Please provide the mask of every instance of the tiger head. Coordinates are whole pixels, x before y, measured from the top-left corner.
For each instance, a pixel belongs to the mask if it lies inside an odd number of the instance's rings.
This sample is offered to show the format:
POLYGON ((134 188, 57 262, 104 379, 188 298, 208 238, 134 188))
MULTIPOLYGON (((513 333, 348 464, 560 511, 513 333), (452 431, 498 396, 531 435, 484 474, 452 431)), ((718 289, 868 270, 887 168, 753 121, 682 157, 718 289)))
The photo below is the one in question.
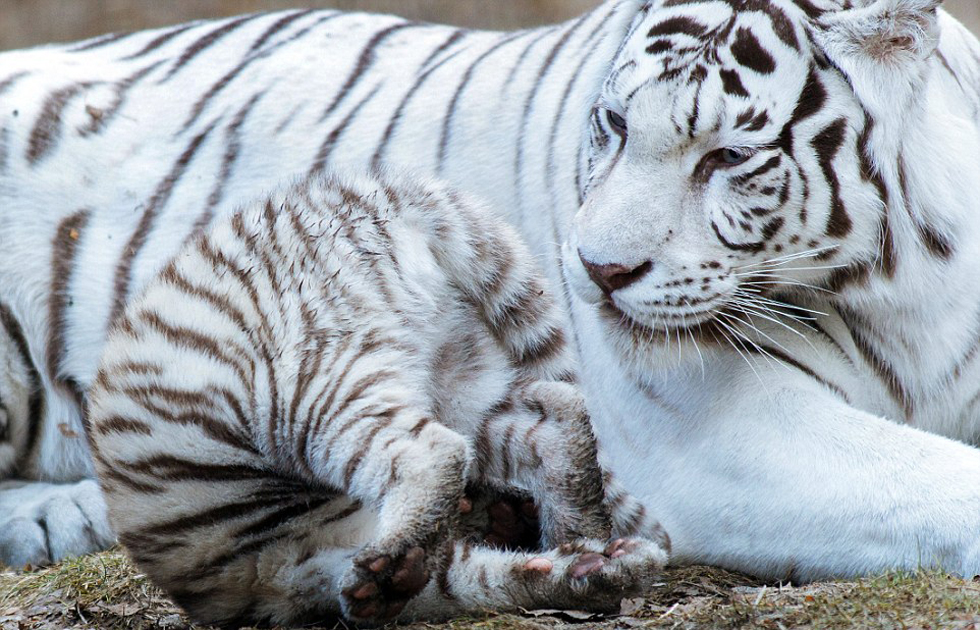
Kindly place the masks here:
MULTIPOLYGON (((761 313, 760 298, 800 287, 829 287, 848 269, 894 274, 889 228, 882 208, 887 186, 877 168, 875 125, 912 126, 927 60, 938 43, 937 0, 658 0, 646 6, 616 58, 592 114, 583 199, 564 252, 565 274, 573 291, 611 319, 654 336, 698 329, 730 312, 761 313)), ((943 235, 935 233, 934 247, 944 248, 943 235)))

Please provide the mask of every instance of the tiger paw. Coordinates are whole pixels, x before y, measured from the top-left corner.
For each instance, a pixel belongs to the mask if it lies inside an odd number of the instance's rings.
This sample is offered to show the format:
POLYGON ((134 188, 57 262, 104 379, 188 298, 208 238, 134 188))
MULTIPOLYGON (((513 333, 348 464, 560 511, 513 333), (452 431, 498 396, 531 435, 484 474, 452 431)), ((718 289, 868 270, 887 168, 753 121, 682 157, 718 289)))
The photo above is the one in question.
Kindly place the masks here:
POLYGON ((20 568, 26 565, 43 566, 69 557, 101 550, 113 545, 115 538, 108 524, 105 504, 98 486, 94 480, 88 479, 72 484, 54 484, 30 482, 5 482, 0 485, 0 564, 20 568))
POLYGON ((425 587, 431 577, 427 565, 427 552, 421 547, 415 546, 395 554, 385 554, 371 550, 359 554, 344 580, 344 585, 341 591, 343 608, 346 616, 355 621, 382 622, 394 619, 403 609, 407 603, 425 587))
POLYGON ((515 550, 523 549, 528 550, 538 547, 540 543, 541 533, 537 507, 532 500, 514 496, 504 495, 486 508, 489 521, 489 529, 484 538, 485 542, 494 547, 515 550))

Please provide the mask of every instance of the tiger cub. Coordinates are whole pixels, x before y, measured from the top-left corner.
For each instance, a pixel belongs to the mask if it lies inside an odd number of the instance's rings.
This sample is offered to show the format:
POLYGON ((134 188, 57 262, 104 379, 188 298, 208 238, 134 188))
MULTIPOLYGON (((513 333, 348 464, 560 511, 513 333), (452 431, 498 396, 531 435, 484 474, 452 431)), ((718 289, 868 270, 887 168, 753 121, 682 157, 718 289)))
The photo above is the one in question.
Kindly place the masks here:
POLYGON ((476 610, 568 606, 607 610, 641 587, 667 561, 664 546, 643 538, 613 538, 610 511, 625 499, 605 496, 596 447, 553 299, 517 236, 486 210, 443 186, 384 175, 354 178, 310 178, 249 206, 190 241, 129 306, 109 337, 89 401, 88 432, 113 527, 137 564, 197 620, 220 624, 296 624, 340 614, 357 622, 378 623, 393 619, 436 619, 476 610), (538 505, 543 553, 515 552, 475 544, 458 523, 466 487, 522 492, 538 505))

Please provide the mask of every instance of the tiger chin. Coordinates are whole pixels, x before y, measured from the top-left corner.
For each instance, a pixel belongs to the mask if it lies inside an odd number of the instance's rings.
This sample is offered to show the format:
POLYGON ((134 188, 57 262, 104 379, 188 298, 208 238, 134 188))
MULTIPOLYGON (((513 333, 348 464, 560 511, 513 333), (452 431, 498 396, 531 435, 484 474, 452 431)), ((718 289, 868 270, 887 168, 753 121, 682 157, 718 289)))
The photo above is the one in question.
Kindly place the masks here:
POLYGON ((197 620, 225 625, 302 623, 337 616, 373 625, 396 619, 437 619, 482 610, 566 606, 615 611, 622 597, 640 591, 666 562, 667 538, 638 504, 603 477, 587 413, 561 327, 557 307, 517 236, 481 206, 440 185, 385 174, 372 177, 310 177, 247 206, 190 241, 129 305, 110 335, 90 397, 88 433, 113 527, 137 564, 197 620), (542 534, 526 550, 497 548, 483 543, 477 524, 506 533, 515 510, 489 505, 496 522, 485 523, 487 506, 463 496, 466 488, 528 496, 537 510, 542 534), (644 530, 660 538, 654 541, 635 535, 644 530))

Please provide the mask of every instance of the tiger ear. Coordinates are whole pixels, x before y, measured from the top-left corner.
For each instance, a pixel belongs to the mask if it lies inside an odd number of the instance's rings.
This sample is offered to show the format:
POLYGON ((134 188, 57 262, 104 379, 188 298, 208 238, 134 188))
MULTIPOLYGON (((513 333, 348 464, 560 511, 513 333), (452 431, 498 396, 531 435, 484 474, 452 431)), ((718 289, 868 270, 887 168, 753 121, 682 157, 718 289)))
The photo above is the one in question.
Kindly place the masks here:
POLYGON ((943 0, 858 0, 858 7, 847 1, 844 5, 854 7, 824 13, 814 20, 814 39, 828 59, 847 76, 857 96, 869 109, 888 114, 895 119, 902 119, 916 99, 922 97, 922 85, 926 77, 926 61, 938 46, 939 32, 937 9, 943 0))
POLYGON ((816 21, 817 37, 828 57, 844 66, 862 63, 892 66, 914 64, 930 56, 938 44, 939 34, 937 10, 942 0, 867 0, 856 7, 824 13, 816 21))

